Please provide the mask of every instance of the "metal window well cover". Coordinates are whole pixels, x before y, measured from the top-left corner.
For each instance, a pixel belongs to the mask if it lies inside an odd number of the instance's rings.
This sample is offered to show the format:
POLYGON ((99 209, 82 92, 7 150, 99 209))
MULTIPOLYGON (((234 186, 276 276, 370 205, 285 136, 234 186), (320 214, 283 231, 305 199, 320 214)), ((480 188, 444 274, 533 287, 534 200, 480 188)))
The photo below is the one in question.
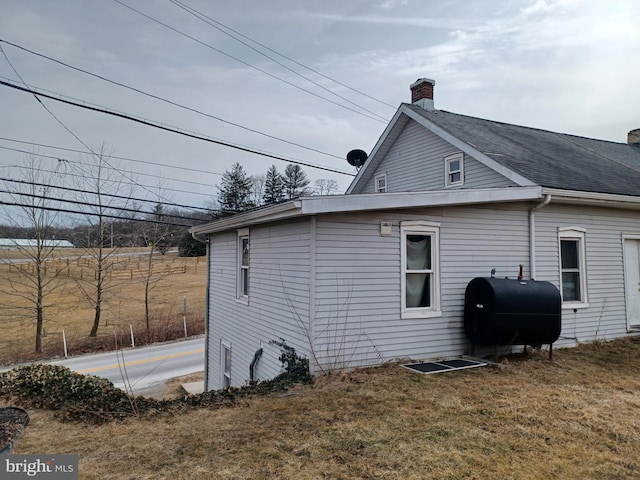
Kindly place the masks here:
POLYGON ((455 359, 443 360, 427 362, 422 362, 403 364, 402 366, 413 371, 424 374, 429 374, 438 373, 485 366, 489 363, 483 361, 468 359, 457 358, 455 359))

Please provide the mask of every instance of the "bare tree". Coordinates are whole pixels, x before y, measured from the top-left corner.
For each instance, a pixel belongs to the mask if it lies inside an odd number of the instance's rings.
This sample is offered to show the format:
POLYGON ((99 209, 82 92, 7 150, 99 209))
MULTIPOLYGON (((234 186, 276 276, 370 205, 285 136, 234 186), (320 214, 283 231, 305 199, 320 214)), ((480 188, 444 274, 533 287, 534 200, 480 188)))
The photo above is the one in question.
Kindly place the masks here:
POLYGON ((23 312, 22 316, 35 321, 35 353, 42 353, 42 340, 46 311, 51 305, 48 300, 52 293, 61 286, 56 270, 51 268, 47 272, 47 261, 53 258, 56 245, 54 235, 58 204, 55 194, 56 190, 54 183, 56 173, 46 169, 45 161, 35 153, 25 158, 25 167, 21 171, 22 179, 6 183, 7 200, 3 206, 7 219, 29 233, 29 242, 24 243, 16 239, 15 246, 27 262, 12 265, 8 284, 12 295, 23 300, 26 306, 16 306, 15 310, 23 312))
POLYGON ((77 192, 79 204, 84 211, 88 232, 93 232, 93 237, 88 236, 86 246, 86 255, 92 259, 95 269, 95 278, 80 277, 75 279, 79 290, 91 306, 94 312, 92 326, 88 337, 96 337, 100 323, 105 299, 108 291, 109 275, 117 248, 113 235, 114 215, 120 215, 124 208, 130 207, 131 199, 135 188, 131 178, 126 178, 121 172, 122 170, 112 163, 111 154, 103 144, 91 155, 85 155, 82 162, 81 173, 77 178, 82 179, 77 192))
POLYGON ((338 190, 338 184, 336 180, 330 179, 318 179, 314 182, 315 190, 316 195, 330 195, 338 190))
MULTIPOLYGON (((169 212, 166 212, 164 204, 159 201, 154 208, 152 213, 147 216, 147 221, 142 228, 145 243, 148 249, 146 256, 146 267, 143 275, 144 287, 145 323, 147 339, 151 340, 151 297, 152 291, 162 279, 166 277, 169 273, 154 271, 154 251, 157 250, 163 254, 163 245, 166 245, 167 237, 171 235, 172 231, 170 221, 169 212)), ((159 186, 157 195, 158 199, 165 199, 162 188, 159 186)))
POLYGON ((264 174, 258 174, 250 177, 252 182, 251 199, 255 206, 259 206, 264 203, 263 199, 264 191, 265 193, 266 175, 264 174))

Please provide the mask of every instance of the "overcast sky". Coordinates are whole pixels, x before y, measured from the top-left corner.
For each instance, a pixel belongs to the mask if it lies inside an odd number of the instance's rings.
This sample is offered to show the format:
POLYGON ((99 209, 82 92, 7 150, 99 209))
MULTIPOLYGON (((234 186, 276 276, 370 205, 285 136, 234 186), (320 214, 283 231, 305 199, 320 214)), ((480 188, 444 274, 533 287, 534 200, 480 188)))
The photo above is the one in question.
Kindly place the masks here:
MULTIPOLYGON (((19 75, 29 86, 214 139, 354 174, 344 157, 354 147, 370 152, 400 103, 410 101, 409 85, 421 77, 436 79, 435 107, 450 112, 624 143, 628 131, 640 127, 640 8, 637 0, 537 0, 521 1, 393 0, 267 1, 180 0, 183 4, 210 18, 207 23, 169 0, 1 0, 0 46, 19 75), (65 67, 4 42, 10 43, 203 113, 197 114, 65 67)), ((239 161, 249 174, 263 174, 272 163, 282 172, 287 163, 254 155, 45 99, 43 103, 63 124, 92 149, 104 143, 114 155, 135 160, 113 162, 136 175, 141 184, 152 186, 162 183, 174 202, 201 207, 216 195, 221 173, 239 161)), ((0 84, 0 146, 78 161, 80 154, 29 145, 35 143, 77 150, 86 149, 30 95, 0 84)), ((17 178, 26 154, 0 147, 0 176, 17 178)), ((343 192, 351 181, 350 176, 304 167, 310 179, 335 179, 343 192)), ((0 54, 0 80, 22 84, 5 57, 0 54)), ((51 167, 63 171, 69 167, 51 158, 51 167)), ((137 193, 145 198, 151 195, 143 189, 137 193)))

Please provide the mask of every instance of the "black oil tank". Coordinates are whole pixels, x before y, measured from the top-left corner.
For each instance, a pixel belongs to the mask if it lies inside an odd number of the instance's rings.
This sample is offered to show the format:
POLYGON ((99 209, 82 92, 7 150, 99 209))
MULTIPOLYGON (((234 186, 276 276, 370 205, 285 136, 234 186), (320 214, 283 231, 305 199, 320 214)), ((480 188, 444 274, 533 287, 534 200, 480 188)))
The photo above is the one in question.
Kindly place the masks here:
POLYGON ((561 299, 559 291, 551 282, 487 277, 478 277, 470 281, 465 290, 464 321, 465 332, 473 345, 534 345, 551 344, 557 340, 561 331, 561 299))

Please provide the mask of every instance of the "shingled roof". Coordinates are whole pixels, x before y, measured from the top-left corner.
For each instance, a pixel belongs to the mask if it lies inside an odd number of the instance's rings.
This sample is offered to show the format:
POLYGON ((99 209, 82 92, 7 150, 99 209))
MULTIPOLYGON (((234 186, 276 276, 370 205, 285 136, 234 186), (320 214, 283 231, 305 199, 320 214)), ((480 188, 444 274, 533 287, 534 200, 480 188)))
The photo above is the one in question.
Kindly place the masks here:
POLYGON ((437 110, 426 110, 417 105, 402 104, 406 107, 497 162, 541 186, 568 190, 640 196, 640 144, 632 145, 581 137, 493 121, 437 110))

